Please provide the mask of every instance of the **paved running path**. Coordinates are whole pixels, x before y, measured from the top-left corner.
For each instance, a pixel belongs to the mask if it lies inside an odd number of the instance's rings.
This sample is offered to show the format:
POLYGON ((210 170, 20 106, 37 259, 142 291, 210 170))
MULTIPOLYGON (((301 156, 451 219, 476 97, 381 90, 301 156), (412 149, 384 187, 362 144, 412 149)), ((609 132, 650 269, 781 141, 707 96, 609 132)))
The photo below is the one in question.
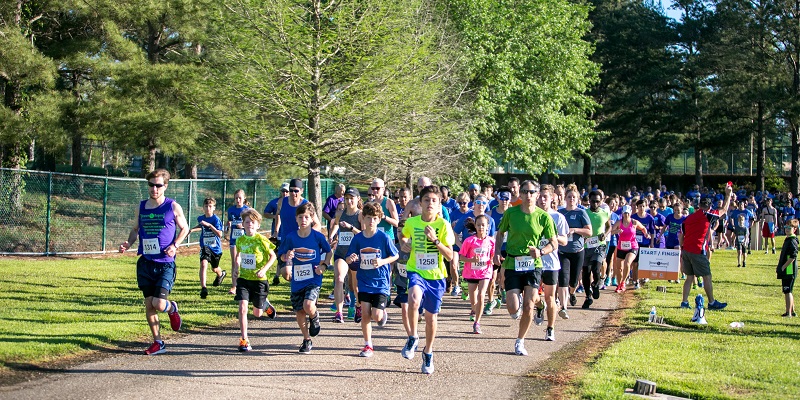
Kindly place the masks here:
MULTIPOLYGON (((475 398, 509 399, 514 397, 521 377, 563 346, 586 337, 600 326, 610 310, 617 306, 618 295, 606 289, 590 310, 579 309, 583 298, 580 294, 578 307, 570 310, 570 320, 556 319, 556 342, 544 342, 544 325, 531 327, 526 343, 529 357, 515 356, 513 352, 517 324, 503 309, 482 320, 483 335, 472 335, 467 302, 447 295, 440 315, 438 335, 434 348, 435 373, 429 376, 421 374, 421 357, 418 352, 413 360, 402 359, 400 351, 406 340, 398 308, 390 307, 390 320, 386 327, 373 329, 375 353, 370 359, 356 357, 363 343, 359 325, 349 321, 339 325, 329 322, 332 315, 325 304, 321 306, 322 332, 315 339, 311 355, 297 353, 302 338, 293 316, 281 312, 275 320, 250 322, 250 339, 254 350, 248 353, 237 352, 239 330, 215 330, 167 340, 168 352, 157 356, 139 355, 146 343, 132 352, 77 366, 62 373, 54 373, 39 379, 0 389, 0 398, 21 400, 46 398, 71 399, 173 399, 192 398, 347 399, 428 398, 449 399, 475 398)), ((420 326, 420 350, 424 343, 424 322, 420 326)), ((162 327, 168 329, 168 320, 163 318, 162 327)))

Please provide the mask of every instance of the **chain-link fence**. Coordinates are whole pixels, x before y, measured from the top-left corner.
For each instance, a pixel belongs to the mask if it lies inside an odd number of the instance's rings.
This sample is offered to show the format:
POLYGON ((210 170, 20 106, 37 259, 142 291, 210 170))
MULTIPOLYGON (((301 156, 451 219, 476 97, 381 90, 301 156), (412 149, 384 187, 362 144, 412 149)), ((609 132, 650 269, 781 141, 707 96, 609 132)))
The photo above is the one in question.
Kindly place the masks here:
MULTIPOLYGON (((126 239, 134 222, 134 216, 140 202, 148 196, 147 180, 141 179, 103 177, 25 170, 0 169, 0 255, 54 255, 102 253, 116 251, 119 244, 126 239)), ((203 214, 203 202, 208 196, 217 200, 216 214, 226 223, 226 209, 234 203, 234 191, 243 189, 250 206, 261 212, 270 200, 280 195, 279 189, 271 186, 263 179, 205 179, 199 180, 171 179, 166 193, 167 197, 174 199, 182 206, 190 227, 196 226, 196 217, 203 214)), ((324 179, 321 185, 323 199, 333 193, 335 185, 332 180, 324 179)), ((193 233, 184 242, 190 244, 197 243, 200 233, 193 233)))

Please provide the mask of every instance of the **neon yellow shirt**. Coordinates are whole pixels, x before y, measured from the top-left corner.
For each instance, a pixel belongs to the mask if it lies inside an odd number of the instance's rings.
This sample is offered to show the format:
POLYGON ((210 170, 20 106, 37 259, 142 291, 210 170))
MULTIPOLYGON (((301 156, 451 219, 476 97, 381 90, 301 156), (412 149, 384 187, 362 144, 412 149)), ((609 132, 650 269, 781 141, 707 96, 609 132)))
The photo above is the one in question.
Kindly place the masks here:
POLYGON ((274 252, 275 247, 267 238, 257 232, 255 235, 251 236, 244 235, 237 238, 235 245, 240 254, 240 260, 239 277, 247 280, 262 281, 267 280, 266 275, 263 279, 256 276, 256 271, 264 267, 269 260, 270 254, 274 252))
POLYGON ((435 218, 432 222, 427 222, 423 221, 421 216, 417 216, 410 218, 406 221, 402 231, 403 237, 410 238, 411 242, 411 250, 407 266, 407 271, 416 273, 426 280, 440 280, 445 278, 446 274, 446 268, 443 257, 433 242, 429 241, 425 233, 425 228, 430 225, 435 229, 437 238, 446 246, 452 246, 455 242, 455 237, 449 223, 437 214, 435 218))

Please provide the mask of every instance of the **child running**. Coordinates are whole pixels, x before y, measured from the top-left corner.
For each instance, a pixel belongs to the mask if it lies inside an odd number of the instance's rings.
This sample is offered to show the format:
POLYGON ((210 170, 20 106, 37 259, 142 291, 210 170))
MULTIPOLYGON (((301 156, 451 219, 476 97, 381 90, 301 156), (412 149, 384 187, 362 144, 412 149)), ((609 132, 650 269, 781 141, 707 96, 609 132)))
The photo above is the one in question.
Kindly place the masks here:
POLYGON ((739 214, 734 222, 733 232, 735 237, 734 238, 735 247, 737 250, 737 267, 746 267, 747 250, 749 246, 749 230, 745 215, 739 214))
POLYGON ((275 318, 275 308, 268 302, 269 285, 266 273, 276 262, 275 247, 266 237, 258 233, 262 217, 256 210, 249 208, 241 212, 242 224, 244 234, 236 239, 236 249, 240 257, 238 269, 233 271, 234 276, 238 276, 236 284, 236 294, 234 300, 239 302, 239 320, 241 332, 241 338, 239 344, 239 351, 244 352, 252 350, 248 336, 248 302, 252 300, 254 317, 261 318, 265 313, 270 318, 275 318))
POLYGON ((797 265, 796 261, 798 252, 798 239, 797 237, 799 224, 797 219, 792 219, 786 223, 786 232, 787 236, 783 244, 778 265, 776 269, 778 279, 782 280, 782 291, 785 297, 785 313, 781 315, 784 317, 796 317, 793 296, 793 288, 797 272, 797 265))
POLYGON ((364 357, 369 357, 373 356, 372 335, 372 321, 378 322, 379 326, 384 326, 388 319, 387 307, 390 294, 390 280, 391 264, 398 259, 398 252, 391 238, 385 233, 377 229, 378 225, 384 216, 379 203, 372 202, 364 205, 361 216, 361 225, 363 230, 352 238, 348 250, 346 260, 352 270, 356 271, 356 277, 358 288, 358 300, 361 305, 361 327, 365 342, 359 356, 364 357))
POLYGON ((296 208, 296 220, 299 230, 288 233, 282 240, 278 253, 285 265, 282 269, 282 274, 285 279, 291 282, 291 299, 292 307, 296 314, 297 323, 303 335, 303 341, 299 350, 300 354, 309 354, 313 346, 311 338, 317 336, 320 331, 320 323, 316 303, 322 283, 322 278, 331 257, 331 247, 323 234, 313 229, 316 211, 312 203, 304 203, 296 208))
MULTIPOLYGON (((227 210, 228 218, 227 228, 230 233, 229 239, 229 243, 231 258, 231 266, 232 272, 238 270, 239 259, 235 244, 238 237, 242 236, 244 233, 242 226, 242 221, 241 214, 245 209, 249 208, 246 204, 246 200, 244 190, 239 189, 234 192, 234 205, 227 210)), ((237 278, 238 278, 235 273, 232 277, 232 286, 228 293, 235 294, 237 278)))
POLYGON ((475 217, 474 223, 471 219, 465 223, 465 229, 476 233, 472 236, 469 236, 462 244, 460 251, 461 259, 465 264, 462 274, 464 279, 468 284, 469 299, 471 306, 470 320, 474 321, 473 328, 473 334, 482 334, 480 322, 486 291, 493 274, 493 260, 495 249, 495 245, 493 237, 487 237, 489 228, 489 219, 484 213, 475 217))
POLYGON ((190 233, 200 231, 200 264, 199 277, 201 286, 200 299, 206 299, 208 294, 206 284, 208 264, 211 264, 212 270, 216 275, 213 285, 215 287, 219 286, 226 275, 226 271, 220 268, 219 264, 222 254, 221 241, 223 226, 221 220, 214 214, 216 202, 214 198, 206 198, 203 205, 204 215, 198 216, 197 219, 198 225, 190 230, 190 233))

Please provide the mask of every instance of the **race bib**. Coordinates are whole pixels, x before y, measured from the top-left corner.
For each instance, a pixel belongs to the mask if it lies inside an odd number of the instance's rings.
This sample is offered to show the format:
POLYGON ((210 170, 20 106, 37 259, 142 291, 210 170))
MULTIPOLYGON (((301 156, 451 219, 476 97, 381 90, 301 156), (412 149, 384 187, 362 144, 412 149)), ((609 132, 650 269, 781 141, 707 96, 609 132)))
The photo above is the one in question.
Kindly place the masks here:
POLYGON ((313 266, 310 264, 304 264, 300 265, 293 265, 293 281, 302 281, 310 279, 314 276, 313 266))
POLYGON ((514 257, 515 271, 531 271, 535 269, 535 261, 533 257, 527 256, 514 257))
POLYGON ((376 269, 378 267, 371 262, 378 259, 378 253, 360 253, 360 268, 366 270, 376 269))
POLYGON ((601 244, 599 238, 596 236, 591 236, 593 237, 586 238, 585 242, 586 248, 595 248, 599 246, 601 244))
POLYGON ((636 239, 637 243, 642 243, 644 239, 644 236, 641 234, 636 234, 636 239))
POLYGON ((745 241, 745 235, 740 235, 738 236, 737 237, 737 238, 740 243, 744 243, 745 241))
POLYGON ((416 268, 419 270, 432 270, 438 268, 438 259, 439 253, 415 253, 416 261, 416 268))
POLYGON ((153 238, 151 239, 142 239, 143 250, 143 254, 148 255, 157 255, 161 253, 159 242, 158 238, 153 238))
POLYGON ((402 264, 398 263, 397 266, 398 272, 401 277, 407 278, 407 268, 405 264, 402 264))
POLYGON ((352 241, 354 234, 351 232, 340 231, 338 237, 338 244, 341 245, 345 246, 349 246, 352 241))
POLYGON ((625 251, 630 251, 632 248, 632 242, 630 241, 620 241, 619 244, 619 249, 625 251))
POLYGON ((216 237, 214 236, 207 236, 203 237, 203 244, 206 246, 215 246, 216 244, 216 237))
POLYGON ((237 239, 244 234, 244 229, 233 229, 232 231, 231 238, 232 240, 236 240, 237 239))
POLYGON ((256 255, 252 254, 240 253, 240 264, 241 268, 246 269, 252 270, 256 268, 256 255))

